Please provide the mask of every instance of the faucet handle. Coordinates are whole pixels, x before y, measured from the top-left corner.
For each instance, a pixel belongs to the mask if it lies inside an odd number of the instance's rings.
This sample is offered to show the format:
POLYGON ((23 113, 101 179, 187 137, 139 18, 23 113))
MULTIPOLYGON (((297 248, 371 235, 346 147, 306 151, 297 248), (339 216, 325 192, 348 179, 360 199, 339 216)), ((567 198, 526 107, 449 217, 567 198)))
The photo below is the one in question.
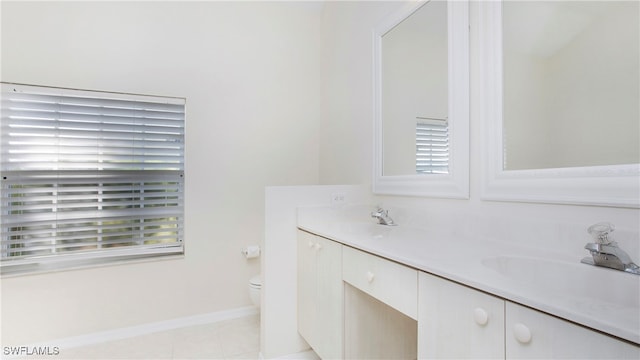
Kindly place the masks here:
POLYGON ((599 244, 609 244, 614 241, 609 238, 609 234, 613 232, 615 229, 614 225, 608 222, 600 222, 590 226, 586 231, 593 237, 595 242, 599 244))

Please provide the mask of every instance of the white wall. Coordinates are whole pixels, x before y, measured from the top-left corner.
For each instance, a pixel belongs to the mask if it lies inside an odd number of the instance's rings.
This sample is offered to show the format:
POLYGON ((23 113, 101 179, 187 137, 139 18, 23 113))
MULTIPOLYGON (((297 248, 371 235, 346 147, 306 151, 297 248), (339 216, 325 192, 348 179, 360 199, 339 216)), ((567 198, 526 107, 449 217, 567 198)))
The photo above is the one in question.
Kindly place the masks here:
POLYGON ((314 184, 318 182, 318 127, 320 107, 320 5, 316 3, 145 2, 1 2, 2 81, 90 89, 187 97, 186 174, 186 256, 182 259, 88 269, 2 279, 2 344, 20 345, 151 322, 236 308, 250 305, 247 289, 249 278, 260 271, 260 261, 249 262, 240 255, 241 247, 262 242, 264 231, 264 188, 268 185, 314 184))
MULTIPOLYGON (((553 250, 569 251, 579 259, 588 253, 582 248, 589 239, 586 229, 589 225, 599 221, 611 221, 617 226, 616 235, 621 237, 634 259, 640 261, 640 246, 638 238, 640 211, 636 209, 611 208, 603 207, 513 203, 483 201, 479 197, 483 172, 480 156, 484 147, 483 130, 479 121, 480 110, 478 80, 479 72, 478 59, 477 2, 471 2, 470 16, 471 22, 471 74, 470 155, 470 200, 458 200, 387 196, 377 196, 377 201, 390 208, 399 207, 414 209, 413 214, 426 214, 423 221, 454 227, 460 232, 480 238, 493 237, 508 241, 517 241, 538 247, 548 247, 553 250)), ((373 121, 372 74, 372 44, 370 30, 385 16, 392 13, 400 4, 363 2, 365 3, 329 3, 323 22, 331 27, 326 34, 330 37, 332 49, 341 49, 328 58, 325 48, 324 71, 329 79, 324 90, 326 95, 322 113, 331 115, 322 117, 320 179, 325 184, 371 182, 371 168, 373 159, 371 142, 373 121)))
POLYGON ((322 21, 323 30, 322 65, 322 98, 320 136, 320 176, 322 184, 362 184, 371 182, 373 137, 373 27, 381 22, 386 16, 406 5, 402 2, 353 1, 341 2, 329 1, 325 6, 322 21))

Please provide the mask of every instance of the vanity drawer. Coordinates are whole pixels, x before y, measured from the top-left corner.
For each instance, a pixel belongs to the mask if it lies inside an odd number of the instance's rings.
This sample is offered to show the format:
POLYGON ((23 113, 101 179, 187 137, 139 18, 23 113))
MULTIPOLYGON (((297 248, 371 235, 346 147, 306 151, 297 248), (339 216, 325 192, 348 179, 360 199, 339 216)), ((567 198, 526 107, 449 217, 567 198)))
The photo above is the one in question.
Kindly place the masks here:
POLYGON ((408 267, 349 247, 343 246, 343 280, 351 285, 412 318, 417 320, 418 274, 417 270, 408 267))

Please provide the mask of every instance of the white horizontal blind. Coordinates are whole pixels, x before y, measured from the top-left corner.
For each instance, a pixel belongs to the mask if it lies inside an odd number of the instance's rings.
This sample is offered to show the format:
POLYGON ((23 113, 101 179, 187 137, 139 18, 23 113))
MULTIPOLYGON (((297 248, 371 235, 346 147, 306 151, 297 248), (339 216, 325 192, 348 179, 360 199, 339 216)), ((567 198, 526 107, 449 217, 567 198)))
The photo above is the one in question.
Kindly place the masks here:
POLYGON ((416 125, 416 172, 419 174, 448 174, 449 170, 449 144, 448 123, 447 119, 417 118, 416 125))
POLYGON ((39 87, 2 83, 0 168, 2 172, 1 207, 1 266, 63 260, 181 253, 183 249, 185 100, 181 99, 39 87))

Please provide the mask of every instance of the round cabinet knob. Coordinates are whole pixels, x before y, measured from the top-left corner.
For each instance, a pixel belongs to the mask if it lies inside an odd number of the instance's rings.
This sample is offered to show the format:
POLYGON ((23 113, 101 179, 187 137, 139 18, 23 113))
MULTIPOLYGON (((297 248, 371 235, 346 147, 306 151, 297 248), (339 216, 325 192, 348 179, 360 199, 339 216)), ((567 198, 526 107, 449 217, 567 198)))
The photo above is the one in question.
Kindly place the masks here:
POLYGON ((474 311, 474 320, 478 325, 483 326, 487 324, 488 322, 488 315, 487 311, 482 308, 476 308, 474 311))
POLYGON ((375 278, 375 274, 369 271, 368 271, 366 275, 367 277, 367 279, 369 283, 373 282, 374 278, 375 278))
POLYGON ((518 323, 513 326, 514 335, 517 341, 523 344, 527 344, 531 341, 532 337, 532 336, 531 332, 529 328, 523 324, 519 323, 518 323))
POLYGON ((323 246, 319 243, 317 243, 316 242, 315 247, 316 250, 320 250, 322 247, 323 246))

